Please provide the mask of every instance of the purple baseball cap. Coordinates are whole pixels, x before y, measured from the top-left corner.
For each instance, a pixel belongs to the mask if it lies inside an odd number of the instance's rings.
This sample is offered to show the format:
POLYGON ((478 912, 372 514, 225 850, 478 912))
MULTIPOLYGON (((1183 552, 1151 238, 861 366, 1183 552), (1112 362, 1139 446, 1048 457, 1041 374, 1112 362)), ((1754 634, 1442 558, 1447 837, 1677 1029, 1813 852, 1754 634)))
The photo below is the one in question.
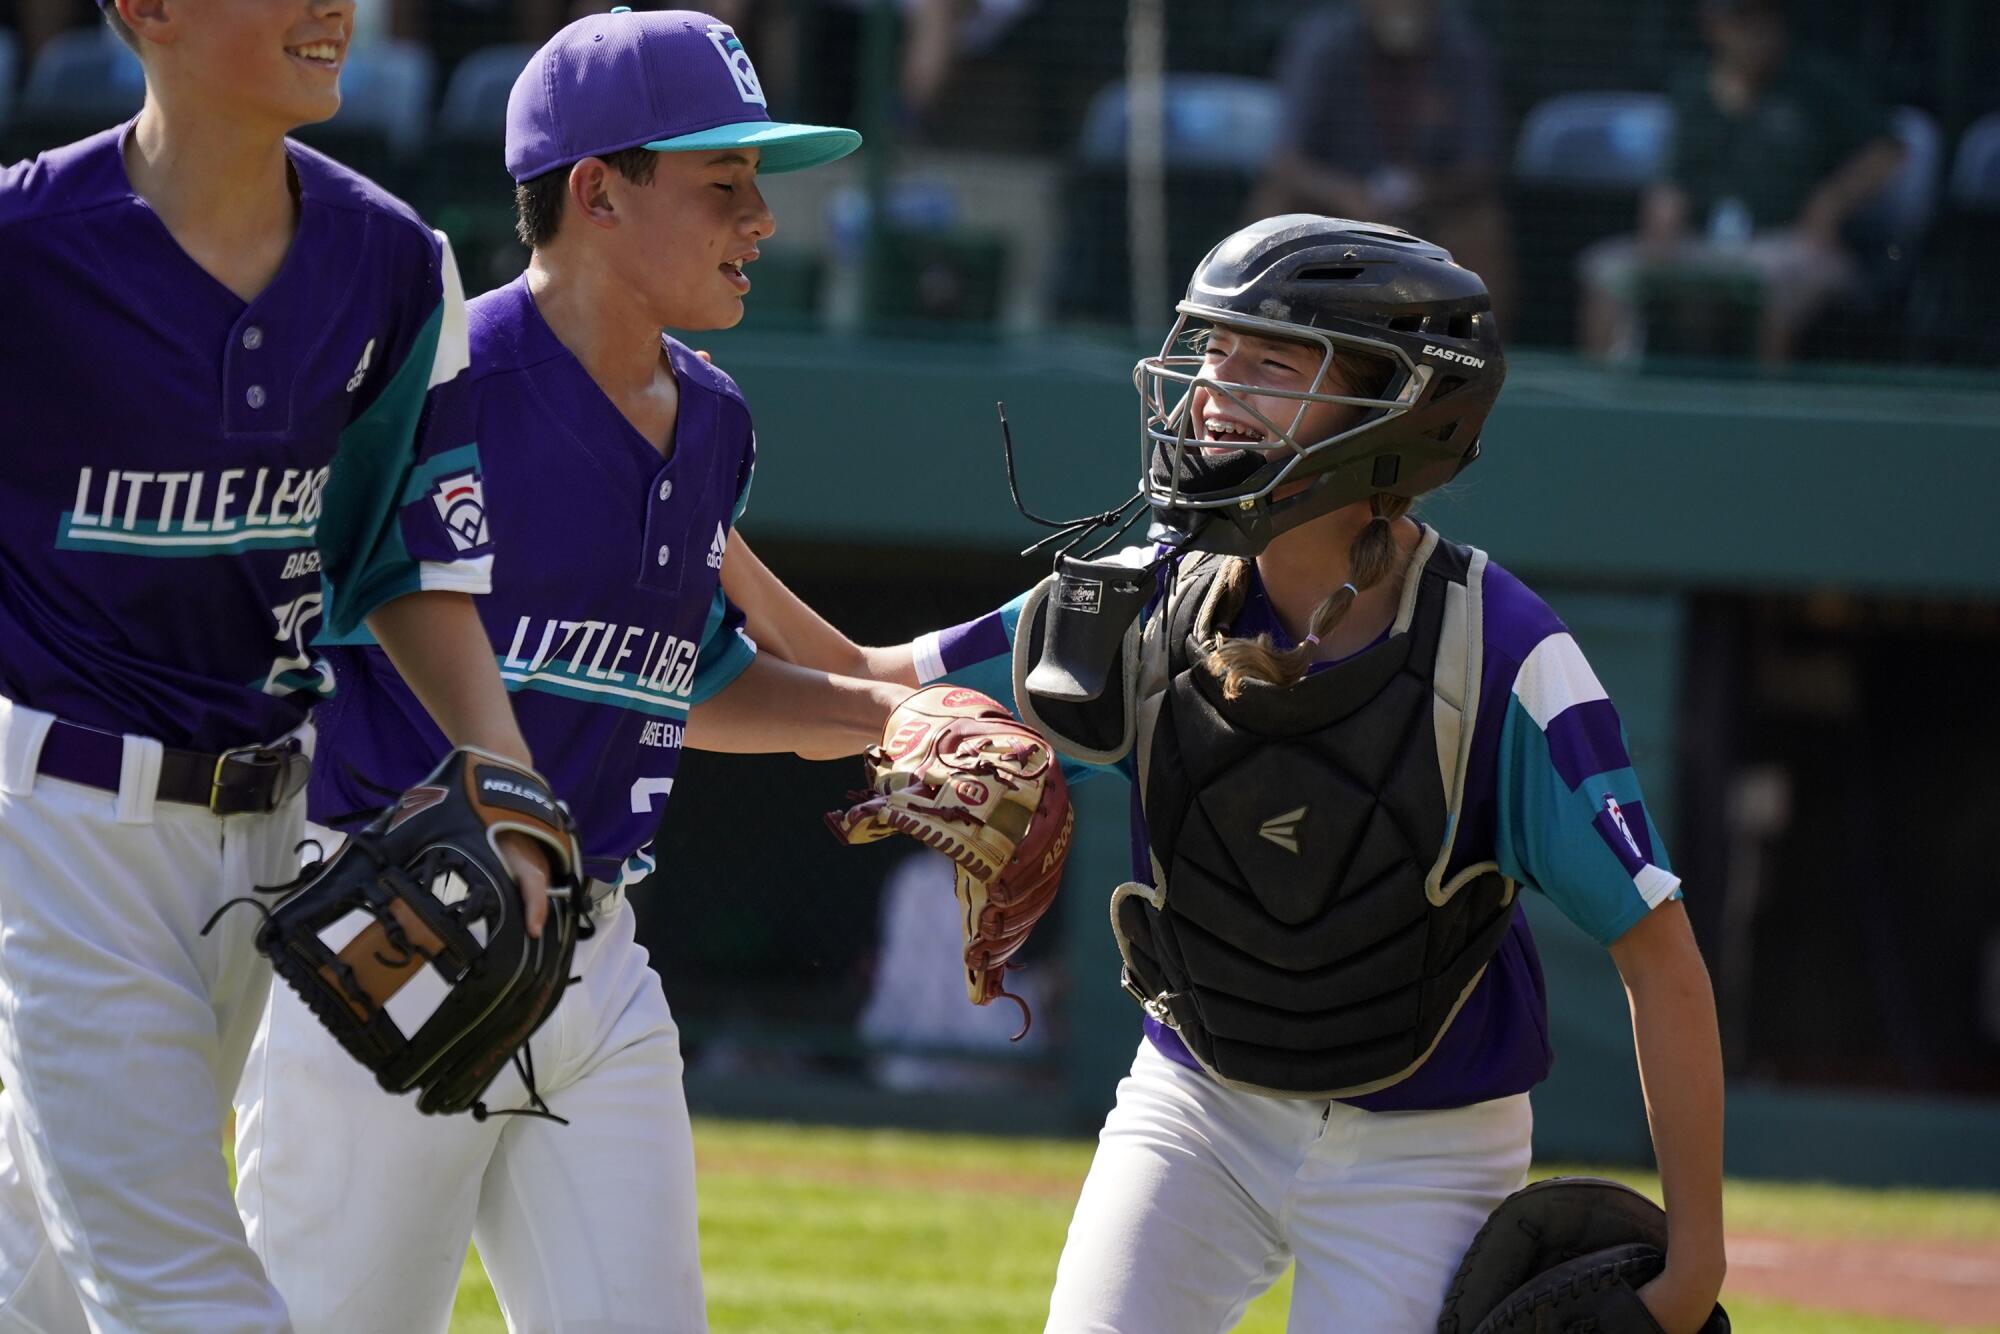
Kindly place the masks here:
POLYGON ((850 129, 772 122, 761 85, 745 49, 730 27, 709 14, 686 10, 638 12, 622 7, 571 22, 536 52, 511 89, 507 112, 505 156, 510 175, 519 183, 580 160, 640 146, 663 152, 749 147, 759 148, 762 173, 787 172, 835 161, 858 148, 862 137, 850 129))

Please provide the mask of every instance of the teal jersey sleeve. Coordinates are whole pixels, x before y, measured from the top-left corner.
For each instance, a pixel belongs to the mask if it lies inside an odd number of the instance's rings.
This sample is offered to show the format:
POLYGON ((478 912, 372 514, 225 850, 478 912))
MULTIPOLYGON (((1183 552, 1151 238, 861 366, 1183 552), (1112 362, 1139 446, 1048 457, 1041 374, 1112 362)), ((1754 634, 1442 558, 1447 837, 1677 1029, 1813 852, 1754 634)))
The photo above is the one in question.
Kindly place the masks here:
MULTIPOLYGON (((929 632, 913 642, 919 683, 945 682, 978 690, 1019 713, 1013 687, 1013 648, 1023 611, 1032 589, 981 617, 944 630, 929 632)), ((1085 763, 1064 755, 1062 762, 1066 778, 1071 784, 1124 767, 1085 763)))
POLYGON ((323 591, 321 642, 351 642, 365 617, 386 601, 426 588, 481 593, 489 588, 491 557, 475 445, 448 393, 432 394, 458 378, 469 362, 465 300, 450 247, 440 232, 437 236, 437 299, 405 347, 384 354, 397 359, 383 389, 342 431, 326 485, 316 536, 322 559, 323 591))
POLYGON ((1498 743, 1496 855, 1502 872, 1544 893, 1571 921, 1601 944, 1611 944, 1656 905, 1679 894, 1680 880, 1673 874, 1628 755, 1622 721, 1573 639, 1565 630, 1543 638, 1522 662, 1507 700, 1498 743))
MULTIPOLYGON (((736 680, 754 659, 758 648, 746 630, 744 615, 731 603, 719 582, 712 598, 697 657, 697 665, 689 702, 693 706, 711 698, 736 680)), ((753 478, 755 445, 753 438, 741 472, 737 497, 732 508, 730 523, 732 531, 746 512, 753 478)))

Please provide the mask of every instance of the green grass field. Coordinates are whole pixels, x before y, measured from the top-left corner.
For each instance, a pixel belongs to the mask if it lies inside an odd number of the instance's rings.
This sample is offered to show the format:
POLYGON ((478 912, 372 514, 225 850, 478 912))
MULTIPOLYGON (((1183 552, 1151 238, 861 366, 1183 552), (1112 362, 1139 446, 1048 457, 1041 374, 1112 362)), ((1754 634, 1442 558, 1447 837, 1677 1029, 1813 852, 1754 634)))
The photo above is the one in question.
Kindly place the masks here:
MULTIPOLYGON (((700 1121, 696 1126, 704 1273, 712 1328, 719 1334, 1010 1334, 1039 1330, 1072 1203, 1089 1161, 1089 1143, 1005 1140, 700 1121)), ((1868 1191, 1731 1181, 1727 1196, 1731 1230, 1824 1239, 1868 1237, 2000 1244, 2000 1196, 1911 1191, 1868 1191)), ((1921 1334, 1932 1325, 1820 1313, 1733 1296, 1728 1299, 1735 1328, 1757 1334, 1921 1334)), ((475 1258, 466 1264, 453 1334, 503 1334, 505 1323, 475 1258)), ((1246 1334, 1283 1334, 1289 1280, 1255 1303, 1238 1329, 1246 1334)), ((1611 1173, 1658 1198, 1657 1180, 1622 1168, 1611 1173)), ((1587 1169, 1538 1163, 1534 1176, 1587 1169)))

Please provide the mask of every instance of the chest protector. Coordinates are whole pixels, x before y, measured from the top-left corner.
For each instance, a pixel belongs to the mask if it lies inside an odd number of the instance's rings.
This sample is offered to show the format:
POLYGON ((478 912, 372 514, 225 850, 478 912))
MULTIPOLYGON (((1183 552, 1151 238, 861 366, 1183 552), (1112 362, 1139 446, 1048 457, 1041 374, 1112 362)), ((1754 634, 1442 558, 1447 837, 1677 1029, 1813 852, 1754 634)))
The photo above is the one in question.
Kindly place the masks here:
POLYGON ((1477 717, 1481 661, 1480 585, 1486 557, 1427 532, 1413 559, 1396 621, 1385 641, 1286 688, 1253 681, 1227 701, 1201 647, 1213 637, 1223 559, 1183 561, 1167 609, 1145 621, 1115 691, 1123 728, 1099 707, 1094 721, 1016 689, 1031 722, 1080 737, 1071 753, 1100 762, 1135 742, 1153 885, 1125 884, 1112 893, 1111 918, 1124 960, 1124 984, 1151 1015, 1174 1029, 1207 1072, 1231 1087, 1290 1097, 1353 1097, 1393 1085, 1420 1067, 1481 976, 1509 926, 1517 886, 1490 861, 1465 866, 1447 879, 1462 802, 1465 764, 1477 717))

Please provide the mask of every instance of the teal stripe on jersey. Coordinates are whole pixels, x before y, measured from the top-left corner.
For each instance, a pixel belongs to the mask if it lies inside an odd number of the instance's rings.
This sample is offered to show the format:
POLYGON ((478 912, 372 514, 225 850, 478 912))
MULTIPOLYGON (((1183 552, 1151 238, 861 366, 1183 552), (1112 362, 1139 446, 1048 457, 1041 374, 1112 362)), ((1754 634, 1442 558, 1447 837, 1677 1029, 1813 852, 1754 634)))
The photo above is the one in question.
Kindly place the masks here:
POLYGON ((445 307, 441 300, 431 313, 409 352, 369 409, 343 430, 325 489, 318 534, 325 596, 322 634, 335 643, 351 633, 378 605, 420 589, 420 569, 405 548, 398 517, 415 450, 415 440, 444 321, 445 307))
POLYGON ((640 687, 570 676, 561 664, 553 664, 538 671, 506 666, 506 658, 496 658, 503 681, 508 691, 532 691, 551 694, 569 699, 624 708, 653 715, 678 718, 686 714, 690 706, 688 699, 640 687))
MULTIPOLYGON (((1521 700, 1510 696, 1500 738, 1496 853, 1502 872, 1543 892, 1562 913, 1600 944, 1610 945, 1650 910, 1631 874, 1606 843, 1595 822, 1605 794, 1611 794, 1625 809, 1644 809, 1643 794, 1635 772, 1630 767, 1589 775, 1573 789, 1559 772, 1545 735, 1521 700)), ((1656 866, 1670 873, 1660 836, 1647 816, 1647 830, 1656 866)))
POLYGON ((59 549, 110 551, 160 558, 198 557, 260 549, 293 549, 309 547, 314 539, 313 526, 289 524, 269 527, 247 527, 227 534, 189 534, 177 523, 165 526, 159 521, 143 521, 130 528, 98 531, 72 524, 73 513, 65 511, 56 544, 59 549))
POLYGON ((697 704, 711 698, 732 683, 754 661, 756 650, 737 630, 741 619, 728 616, 730 609, 723 591, 719 585, 712 598, 697 654, 695 676, 690 695, 690 704, 697 704))

